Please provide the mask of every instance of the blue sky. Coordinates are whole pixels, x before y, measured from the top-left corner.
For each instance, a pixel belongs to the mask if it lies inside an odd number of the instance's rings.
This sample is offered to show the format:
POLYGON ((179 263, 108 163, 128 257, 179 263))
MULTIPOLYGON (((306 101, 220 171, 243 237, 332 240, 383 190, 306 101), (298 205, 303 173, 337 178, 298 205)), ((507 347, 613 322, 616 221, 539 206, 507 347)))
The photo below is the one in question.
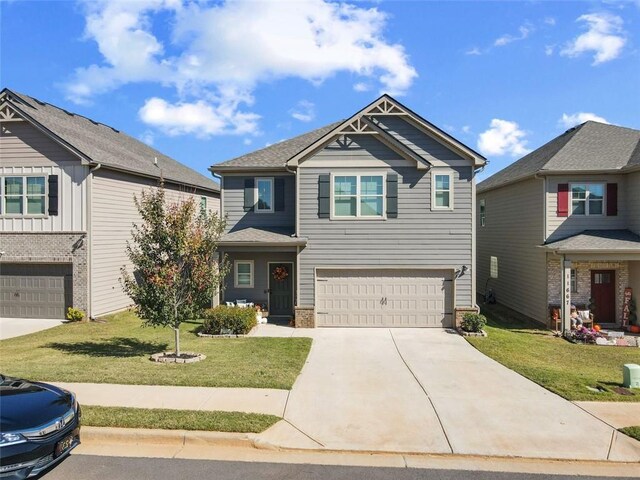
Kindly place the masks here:
POLYGON ((534 1, 412 2, 396 1, 329 3, 318 0, 290 2, 189 2, 181 0, 99 1, 0 1, 0 84, 113 126, 147 142, 163 152, 206 174, 206 167, 349 116, 385 91, 468 145, 483 152, 491 162, 482 177, 498 170, 576 124, 590 118, 640 129, 640 1, 568 2, 534 1))

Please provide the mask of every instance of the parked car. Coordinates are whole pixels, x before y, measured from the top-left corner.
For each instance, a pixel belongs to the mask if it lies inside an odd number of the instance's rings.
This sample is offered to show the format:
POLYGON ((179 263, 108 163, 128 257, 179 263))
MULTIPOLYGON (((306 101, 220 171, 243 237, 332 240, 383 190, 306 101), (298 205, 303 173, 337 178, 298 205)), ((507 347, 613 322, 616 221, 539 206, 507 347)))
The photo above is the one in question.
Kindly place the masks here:
POLYGON ((0 375, 0 479, 20 480, 35 476, 56 464, 66 456, 80 443, 80 431, 81 409, 73 393, 46 383, 36 382, 0 375))

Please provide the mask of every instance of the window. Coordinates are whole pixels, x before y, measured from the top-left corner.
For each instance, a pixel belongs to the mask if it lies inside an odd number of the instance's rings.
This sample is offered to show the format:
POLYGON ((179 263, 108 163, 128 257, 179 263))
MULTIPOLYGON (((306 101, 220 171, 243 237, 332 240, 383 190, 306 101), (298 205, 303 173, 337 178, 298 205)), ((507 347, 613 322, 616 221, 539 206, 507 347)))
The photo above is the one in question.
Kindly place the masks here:
POLYGON ((578 292, 577 283, 577 270, 575 269, 571 269, 570 278, 571 293, 576 293, 578 292))
POLYGON ((2 205, 0 209, 4 215, 17 215, 24 216, 45 215, 46 203, 46 177, 42 176, 7 176, 2 179, 2 183, 0 191, 2 195, 0 196, 2 205))
POLYGON ((572 215, 603 215, 604 209, 604 184, 571 184, 572 215))
POLYGON ((452 189, 452 173, 435 173, 434 171, 432 178, 432 209, 443 209, 448 210, 453 208, 452 189))
POLYGON ((202 196, 200 200, 200 214, 202 215, 206 215, 207 211, 207 197, 202 196))
POLYGON ((234 262, 234 286, 237 288, 253 288, 253 267, 254 265, 252 260, 238 260, 234 262))
POLYGON ((485 199, 481 199, 479 205, 479 218, 480 226, 485 226, 486 210, 486 208, 485 199))
POLYGON ((257 196, 256 212, 273 212, 273 178, 256 178, 256 184, 257 196))
POLYGON ((498 261, 497 257, 491 256, 490 259, 490 278, 498 278, 498 261))
POLYGON ((333 216, 340 218, 382 218, 384 214, 384 175, 342 175, 333 177, 333 216))

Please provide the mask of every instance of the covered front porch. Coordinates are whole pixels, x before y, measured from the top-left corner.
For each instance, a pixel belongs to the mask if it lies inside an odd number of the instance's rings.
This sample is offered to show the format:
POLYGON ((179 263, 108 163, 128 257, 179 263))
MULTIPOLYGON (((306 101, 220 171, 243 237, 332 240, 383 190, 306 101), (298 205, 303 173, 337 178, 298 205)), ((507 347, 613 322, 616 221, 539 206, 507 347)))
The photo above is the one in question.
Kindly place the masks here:
POLYGON ((220 255, 227 257, 230 269, 224 281, 223 288, 220 293, 220 304, 252 303, 268 313, 268 322, 288 322, 294 317, 297 294, 297 256, 300 248, 306 245, 306 239, 299 238, 277 229, 246 228, 225 234, 219 244, 220 255))
POLYGON ((579 310, 588 310, 592 316, 593 323, 608 328, 620 328, 629 325, 628 308, 625 313, 625 298, 630 296, 637 299, 640 294, 640 236, 627 230, 584 231, 565 239, 550 243, 544 246, 547 251, 547 293, 550 312, 557 308, 561 308, 562 304, 573 305, 579 310))

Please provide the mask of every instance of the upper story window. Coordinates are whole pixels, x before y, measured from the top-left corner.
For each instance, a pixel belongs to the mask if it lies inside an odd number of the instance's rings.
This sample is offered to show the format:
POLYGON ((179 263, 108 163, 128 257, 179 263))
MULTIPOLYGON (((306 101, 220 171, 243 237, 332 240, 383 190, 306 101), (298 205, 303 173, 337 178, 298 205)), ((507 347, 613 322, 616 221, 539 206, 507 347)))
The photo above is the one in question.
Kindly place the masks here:
POLYGON ((479 218, 480 226, 485 226, 486 212, 486 206, 485 199, 481 199, 479 203, 479 218))
POLYGON ((45 215, 46 201, 46 176, 7 176, 2 178, 0 186, 0 214, 10 216, 40 216, 45 215))
POLYGON ((603 215, 604 211, 604 184, 571 184, 572 215, 603 215))
POLYGON ((385 201, 384 192, 384 175, 369 175, 337 175, 333 176, 333 217, 338 218, 383 218, 385 201))
POLYGON ((274 182, 274 178, 257 178, 256 181, 257 199, 256 208, 256 212, 261 212, 266 213, 274 211, 274 203, 273 199, 274 195, 274 190, 273 186, 274 182))
POLYGON ((440 173, 434 172, 432 178, 432 209, 438 209, 449 210, 453 209, 453 182, 452 173, 440 173))
POLYGON ((205 215, 207 212, 207 197, 202 196, 200 199, 200 213, 201 215, 205 215))

